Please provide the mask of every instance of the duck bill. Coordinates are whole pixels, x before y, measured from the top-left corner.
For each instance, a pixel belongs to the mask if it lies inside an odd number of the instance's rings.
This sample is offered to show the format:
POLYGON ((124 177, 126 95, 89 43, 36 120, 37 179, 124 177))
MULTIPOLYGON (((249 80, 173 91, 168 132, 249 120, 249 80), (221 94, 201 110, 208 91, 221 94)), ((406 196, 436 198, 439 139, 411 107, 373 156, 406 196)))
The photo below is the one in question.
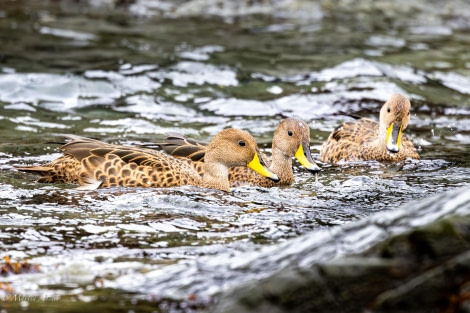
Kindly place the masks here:
POLYGON ((255 153, 253 159, 247 164, 247 168, 248 167, 262 175, 274 181, 274 182, 278 182, 279 181, 279 177, 268 168, 266 166, 259 157, 258 153, 255 153))
POLYGON ((300 164, 308 170, 313 173, 317 173, 322 170, 321 169, 312 159, 310 149, 308 144, 303 142, 299 147, 296 153, 295 154, 296 159, 300 162, 300 164))
POLYGON ((400 147, 401 143, 402 129, 401 125, 397 125, 393 123, 388 127, 386 134, 386 145, 389 152, 395 153, 399 152, 400 147))

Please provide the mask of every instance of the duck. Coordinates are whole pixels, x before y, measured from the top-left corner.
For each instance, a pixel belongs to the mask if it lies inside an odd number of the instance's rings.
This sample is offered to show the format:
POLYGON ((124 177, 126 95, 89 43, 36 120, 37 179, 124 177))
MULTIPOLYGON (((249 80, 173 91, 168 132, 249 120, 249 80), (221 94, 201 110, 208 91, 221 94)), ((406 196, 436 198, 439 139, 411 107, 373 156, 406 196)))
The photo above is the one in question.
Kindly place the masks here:
MULTIPOLYGON (((295 157, 300 163, 304 167, 312 173, 317 173, 322 170, 312 159, 310 148, 310 129, 306 122, 297 118, 287 118, 282 120, 274 133, 272 143, 272 159, 264 154, 260 155, 263 161, 279 178, 278 182, 268 179, 248 168, 239 166, 230 168, 229 175, 229 179, 231 187, 245 186, 245 185, 257 187, 272 187, 282 185, 291 185, 295 180, 292 167, 292 158, 295 157)), ((207 147, 207 143, 188 138, 181 135, 173 133, 166 138, 164 143, 157 144, 167 153, 178 158, 186 158, 192 160, 191 164, 197 172, 203 175, 205 170, 204 164, 207 160, 205 155, 207 147)))
POLYGON ((279 180, 278 176, 269 169, 259 157, 260 153, 255 140, 248 132, 238 129, 229 128, 221 131, 213 138, 207 146, 204 165, 204 175, 199 175, 187 160, 181 160, 160 151, 140 147, 109 144, 94 139, 73 135, 64 136, 70 141, 61 146, 63 155, 47 164, 38 166, 17 166, 16 169, 23 172, 35 173, 41 176, 36 182, 43 183, 55 183, 78 184, 80 190, 92 190, 99 188, 123 186, 124 187, 168 187, 190 185, 220 190, 230 192, 229 175, 229 167, 238 166, 246 166, 266 177, 275 181, 279 180))
POLYGON ((333 131, 322 145, 320 152, 320 161, 328 163, 335 164, 341 161, 345 162, 375 160, 380 162, 387 161, 393 162, 402 161, 408 158, 415 159, 421 159, 411 140, 403 133, 407 127, 410 120, 410 110, 411 106, 410 102, 406 96, 399 94, 394 94, 384 103, 380 111, 380 118, 379 122, 366 118, 361 118, 356 121, 345 122, 333 131))

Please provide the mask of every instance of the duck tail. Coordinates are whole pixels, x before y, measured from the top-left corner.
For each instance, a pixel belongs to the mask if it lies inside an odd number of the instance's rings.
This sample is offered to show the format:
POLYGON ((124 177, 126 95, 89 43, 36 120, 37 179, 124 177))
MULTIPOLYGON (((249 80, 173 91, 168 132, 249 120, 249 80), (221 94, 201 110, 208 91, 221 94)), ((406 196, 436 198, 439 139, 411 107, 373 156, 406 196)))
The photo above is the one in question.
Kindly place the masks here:
POLYGON ((35 181, 38 183, 53 183, 55 179, 54 177, 53 168, 44 166, 15 166, 15 169, 22 172, 30 173, 35 174, 40 176, 42 176, 35 181))
POLYGON ((42 166, 15 166, 15 170, 16 169, 19 171, 37 174, 41 176, 46 176, 50 175, 51 171, 54 170, 50 167, 42 166))

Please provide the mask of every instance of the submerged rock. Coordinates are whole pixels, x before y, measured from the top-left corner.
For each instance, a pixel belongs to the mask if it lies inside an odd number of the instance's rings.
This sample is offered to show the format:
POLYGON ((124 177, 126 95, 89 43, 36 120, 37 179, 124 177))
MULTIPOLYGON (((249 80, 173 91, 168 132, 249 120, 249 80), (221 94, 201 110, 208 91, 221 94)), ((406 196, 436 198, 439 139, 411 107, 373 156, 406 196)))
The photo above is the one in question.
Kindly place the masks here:
MULTIPOLYGON (((219 299, 213 312, 431 312, 470 312, 470 187, 465 187, 433 198, 409 204, 398 210, 373 216, 367 219, 340 227, 340 231, 333 231, 322 241, 330 243, 336 242, 336 247, 348 244, 355 247, 348 252, 348 248, 342 247, 343 253, 326 256, 320 252, 328 247, 318 245, 318 240, 307 240, 319 236, 319 231, 303 236, 305 241, 316 245, 310 248, 303 246, 297 255, 291 255, 288 262, 281 262, 276 272, 261 280, 252 280, 225 292, 219 299), (308 250, 310 255, 304 255, 308 250)), ((291 241, 294 245, 298 244, 298 238, 291 241)), ((287 243, 282 245, 283 250, 289 247, 287 243)))

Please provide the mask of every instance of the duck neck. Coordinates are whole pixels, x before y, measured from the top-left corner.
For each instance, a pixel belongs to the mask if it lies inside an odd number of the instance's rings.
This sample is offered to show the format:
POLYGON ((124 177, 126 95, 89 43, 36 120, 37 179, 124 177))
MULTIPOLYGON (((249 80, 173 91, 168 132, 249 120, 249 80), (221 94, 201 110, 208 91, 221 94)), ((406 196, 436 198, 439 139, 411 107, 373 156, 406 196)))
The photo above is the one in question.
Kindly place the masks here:
POLYGON ((372 143, 374 150, 381 151, 387 151, 386 144, 386 127, 379 123, 378 126, 378 136, 372 143))
POLYGON ((230 186, 228 178, 229 174, 229 171, 227 167, 219 163, 211 162, 206 157, 204 167, 203 182, 205 187, 210 188, 222 190, 228 192, 230 191, 230 186))
POLYGON ((282 184, 290 184, 294 182, 294 178, 292 166, 292 157, 285 154, 279 149, 275 146, 273 146, 272 153, 272 162, 270 168, 275 174, 277 174, 280 180, 279 183, 282 184))

